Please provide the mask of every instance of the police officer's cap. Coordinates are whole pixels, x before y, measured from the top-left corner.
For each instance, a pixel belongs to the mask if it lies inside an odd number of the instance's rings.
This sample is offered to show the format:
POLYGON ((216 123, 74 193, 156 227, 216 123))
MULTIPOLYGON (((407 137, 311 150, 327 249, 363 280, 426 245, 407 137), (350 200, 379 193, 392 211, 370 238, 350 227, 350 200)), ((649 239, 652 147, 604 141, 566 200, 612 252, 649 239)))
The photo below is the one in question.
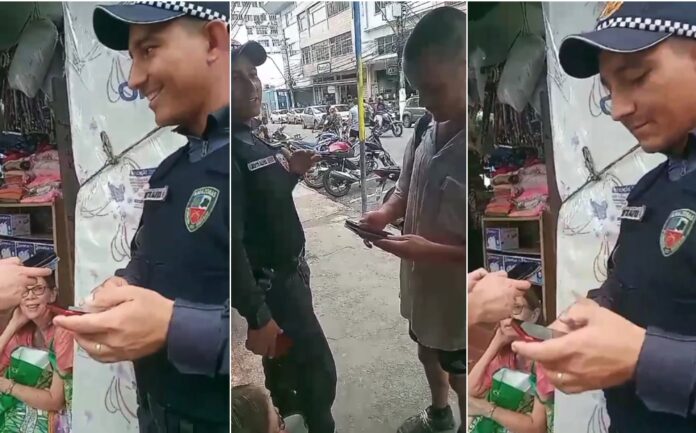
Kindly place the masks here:
POLYGON ((93 15, 93 27, 98 40, 104 45, 111 49, 120 51, 128 49, 129 29, 130 24, 155 24, 167 22, 182 17, 191 17, 209 21, 218 20, 229 22, 229 2, 198 2, 176 1, 134 1, 106 6, 96 6, 93 15))
POLYGON ((266 51, 262 45, 255 41, 249 41, 243 44, 233 40, 232 43, 232 59, 242 55, 246 57, 256 66, 260 66, 266 61, 267 57, 266 51))
POLYGON ((599 73, 599 54, 601 50, 619 53, 635 53, 651 48, 673 36, 696 38, 696 4, 689 2, 669 2, 656 1, 652 2, 607 2, 598 20, 595 31, 569 36, 563 40, 559 52, 560 64, 567 74, 576 78, 587 78, 599 73))

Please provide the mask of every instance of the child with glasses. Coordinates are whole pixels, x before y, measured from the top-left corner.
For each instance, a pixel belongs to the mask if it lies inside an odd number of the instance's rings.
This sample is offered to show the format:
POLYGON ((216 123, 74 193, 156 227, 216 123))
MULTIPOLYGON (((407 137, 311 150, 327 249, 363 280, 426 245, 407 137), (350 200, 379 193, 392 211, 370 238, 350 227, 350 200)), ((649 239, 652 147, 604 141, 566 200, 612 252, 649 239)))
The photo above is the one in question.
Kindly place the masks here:
POLYGON ((0 370, 3 374, 0 378, 0 412, 4 412, 0 418, 0 433, 36 433, 50 431, 58 433, 68 433, 70 429, 70 402, 72 393, 73 337, 69 332, 53 325, 53 314, 47 306, 55 302, 58 294, 55 283, 55 276, 51 276, 37 279, 37 284, 27 287, 22 294, 20 304, 14 311, 8 324, 0 335, 0 370), (23 348, 38 349, 47 353, 50 361, 35 384, 29 385, 16 382, 6 374, 11 364, 15 362, 12 355, 20 353, 23 348))

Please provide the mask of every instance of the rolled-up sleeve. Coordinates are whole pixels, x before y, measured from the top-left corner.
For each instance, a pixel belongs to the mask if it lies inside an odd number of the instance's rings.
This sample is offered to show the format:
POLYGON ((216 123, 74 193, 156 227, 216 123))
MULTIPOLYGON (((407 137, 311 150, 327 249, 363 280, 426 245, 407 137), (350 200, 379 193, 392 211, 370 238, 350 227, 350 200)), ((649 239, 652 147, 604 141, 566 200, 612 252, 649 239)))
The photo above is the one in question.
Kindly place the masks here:
POLYGON ((415 142, 413 136, 408 143, 405 150, 401 173, 398 180, 394 194, 397 197, 405 201, 408 197, 410 183, 414 160, 415 150, 415 142))
POLYGON ((230 350, 229 337, 229 314, 229 300, 223 305, 212 305, 193 303, 178 299, 174 303, 174 310, 167 338, 167 350, 168 358, 182 374, 197 374, 213 377, 217 375, 229 375, 229 354, 230 350))
POLYGON ((653 327, 648 327, 645 340, 639 356, 636 372, 636 384, 637 394, 650 411, 667 413, 684 417, 696 414, 696 407, 693 397, 696 393, 696 337, 669 333, 653 327))

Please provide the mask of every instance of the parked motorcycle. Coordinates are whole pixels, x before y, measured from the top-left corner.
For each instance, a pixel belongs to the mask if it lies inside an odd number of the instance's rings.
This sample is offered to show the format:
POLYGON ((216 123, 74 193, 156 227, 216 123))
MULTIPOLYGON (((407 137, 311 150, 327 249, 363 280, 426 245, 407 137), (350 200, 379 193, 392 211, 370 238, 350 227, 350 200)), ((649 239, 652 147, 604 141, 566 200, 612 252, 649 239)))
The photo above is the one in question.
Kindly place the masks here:
POLYGON ((403 123, 399 120, 397 120, 397 116, 392 112, 382 113, 382 126, 379 130, 380 135, 388 131, 392 131, 393 135, 396 137, 400 137, 403 133, 403 123))
MULTIPOLYGON (((343 152, 327 152, 322 155, 323 160, 326 164, 325 172, 323 178, 323 185, 327 193, 335 197, 341 197, 347 195, 353 184, 360 182, 360 163, 359 142, 357 141, 352 144, 350 150, 343 152)), ((376 152, 367 146, 366 140, 365 159, 365 165, 366 175, 370 174, 378 167, 378 161, 376 152)))
POLYGON ((290 140, 290 136, 284 132, 286 125, 283 125, 275 131, 273 133, 271 137, 271 141, 274 142, 282 142, 282 143, 286 142, 290 140))

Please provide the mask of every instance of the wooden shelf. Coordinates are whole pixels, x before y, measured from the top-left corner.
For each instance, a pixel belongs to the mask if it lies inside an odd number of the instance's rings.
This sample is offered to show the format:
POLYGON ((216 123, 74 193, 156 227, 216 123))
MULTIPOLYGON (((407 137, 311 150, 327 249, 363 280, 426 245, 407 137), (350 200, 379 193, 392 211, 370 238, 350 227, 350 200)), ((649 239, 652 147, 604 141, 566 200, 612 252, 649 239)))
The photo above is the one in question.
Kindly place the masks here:
POLYGON ((540 249, 536 248, 519 248, 517 249, 501 250, 491 249, 487 249, 488 254, 489 253, 503 255, 517 255, 532 256, 541 257, 542 254, 540 249))
POLYGON ((53 207, 53 203, 0 203, 0 208, 49 208, 53 207))
POLYGON ((537 217, 516 217, 518 218, 510 217, 483 217, 483 222, 518 222, 516 221, 523 222, 537 222, 541 220, 541 215, 537 217))

